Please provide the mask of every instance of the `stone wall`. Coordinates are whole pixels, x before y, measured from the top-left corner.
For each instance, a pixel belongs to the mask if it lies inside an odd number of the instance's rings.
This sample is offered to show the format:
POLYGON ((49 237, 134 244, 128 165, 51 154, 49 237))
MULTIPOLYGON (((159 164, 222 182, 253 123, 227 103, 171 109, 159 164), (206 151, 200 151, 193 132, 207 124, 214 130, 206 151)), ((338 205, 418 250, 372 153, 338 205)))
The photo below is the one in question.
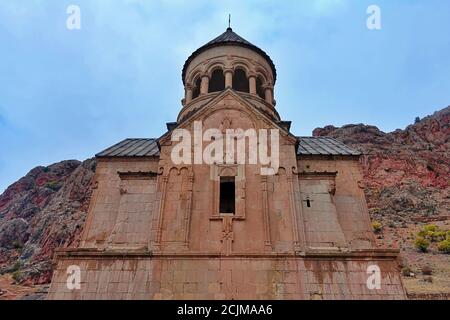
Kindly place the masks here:
POLYGON ((248 257, 243 256, 229 257, 199 256, 153 256, 146 255, 121 257, 117 255, 106 256, 62 257, 54 274, 48 298, 53 299, 222 299, 230 300, 235 299, 322 299, 326 300, 341 299, 405 299, 405 294, 395 261, 392 257, 382 257, 374 258, 350 256, 338 259, 326 256, 305 258, 291 256, 267 257, 262 256, 248 257), (66 269, 71 265, 78 265, 81 269, 81 290, 69 290, 66 285, 67 276, 66 269), (367 267, 375 264, 381 267, 381 290, 369 290, 367 286, 367 267))
POLYGON ((143 247, 147 248, 152 224, 156 207, 156 174, 158 167, 158 162, 147 158, 143 159, 131 159, 99 159, 94 180, 94 189, 86 223, 83 232, 80 247, 85 248, 128 247, 143 247))
POLYGON ((373 247, 375 239, 372 229, 363 188, 361 168, 357 157, 335 157, 303 156, 298 161, 298 166, 300 189, 300 200, 305 222, 306 233, 310 235, 308 246, 342 246, 356 249, 369 248, 373 247), (310 198, 311 206, 309 209, 304 201, 306 197, 310 198))

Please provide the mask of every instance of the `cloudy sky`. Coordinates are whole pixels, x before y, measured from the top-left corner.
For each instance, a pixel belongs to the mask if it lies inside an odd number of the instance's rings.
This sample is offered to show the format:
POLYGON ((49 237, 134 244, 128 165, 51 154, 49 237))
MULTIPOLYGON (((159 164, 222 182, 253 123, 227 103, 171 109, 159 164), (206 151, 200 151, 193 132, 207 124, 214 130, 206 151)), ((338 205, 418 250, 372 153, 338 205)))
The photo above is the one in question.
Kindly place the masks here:
POLYGON ((0 0, 0 192, 37 165, 46 165, 65 159, 85 159, 126 137, 157 137, 164 133, 165 123, 176 120, 183 94, 181 70, 185 60, 195 49, 225 31, 230 12, 234 31, 266 51, 279 69, 275 95, 278 109, 283 119, 294 121, 292 131, 299 135, 310 135, 313 128, 333 124, 338 126, 350 123, 371 123, 388 132, 413 123, 415 116, 423 117, 450 104, 450 2, 442 0, 338 0, 294 1, 128 0, 0 0), (382 29, 377 31, 366 29, 367 7, 376 3, 381 9, 382 29), (81 8, 81 30, 66 29, 67 7, 73 3, 81 8))

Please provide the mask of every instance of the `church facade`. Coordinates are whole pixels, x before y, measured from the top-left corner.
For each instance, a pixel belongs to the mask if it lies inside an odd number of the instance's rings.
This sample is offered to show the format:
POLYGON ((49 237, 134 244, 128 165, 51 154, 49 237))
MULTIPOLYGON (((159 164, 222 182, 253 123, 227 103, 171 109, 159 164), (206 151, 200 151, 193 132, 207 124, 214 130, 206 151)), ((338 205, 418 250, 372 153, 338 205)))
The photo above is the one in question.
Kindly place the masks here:
POLYGON ((93 194, 81 239, 76 247, 57 250, 55 257, 55 268, 48 299, 406 299, 398 268, 398 250, 376 248, 362 184, 362 174, 359 161, 360 153, 331 138, 297 137, 290 132, 290 122, 281 120, 276 108, 274 93, 276 70, 274 63, 265 52, 244 39, 228 28, 225 33, 195 51, 186 61, 182 74, 185 96, 176 122, 167 124, 167 132, 158 139, 126 139, 98 154, 93 194), (186 156, 186 150, 179 152, 181 139, 174 138, 174 132, 186 132, 196 136, 199 124, 203 132, 212 131, 209 141, 192 139, 189 143, 201 153, 220 138, 219 133, 238 132, 230 141, 235 147, 222 152, 214 151, 215 160, 208 162, 193 155, 188 161, 174 161, 174 154, 186 156), (276 133, 276 148, 271 144, 266 154, 276 155, 276 167, 265 171, 263 162, 237 161, 237 144, 243 141, 244 155, 251 157, 263 142, 259 140, 252 144, 248 132, 264 132, 276 133))

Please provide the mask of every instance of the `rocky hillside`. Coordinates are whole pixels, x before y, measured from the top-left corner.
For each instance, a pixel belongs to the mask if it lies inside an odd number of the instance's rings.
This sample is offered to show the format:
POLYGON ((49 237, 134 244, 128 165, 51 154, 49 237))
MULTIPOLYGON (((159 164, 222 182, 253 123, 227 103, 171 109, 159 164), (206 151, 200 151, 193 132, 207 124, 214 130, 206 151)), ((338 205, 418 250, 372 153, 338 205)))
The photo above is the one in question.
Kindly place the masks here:
POLYGON ((432 243, 427 253, 420 253, 414 245, 417 234, 426 225, 432 224, 444 231, 450 229, 450 106, 423 119, 417 118, 414 124, 409 126, 404 130, 399 130, 389 133, 382 132, 377 127, 365 125, 349 125, 338 128, 331 126, 314 130, 314 136, 331 136, 363 152, 362 162, 364 171, 365 189, 372 220, 381 223, 382 229, 378 237, 379 246, 401 247, 402 252, 404 270, 411 269, 410 276, 404 277, 404 283, 408 291, 418 296, 430 293, 446 293, 450 299, 450 256, 439 252, 436 244, 432 243), (428 276, 421 271, 425 268, 431 269, 432 277, 428 276))
POLYGON ((356 149, 362 151, 364 155, 362 159, 366 188, 367 199, 374 218, 388 221, 397 226, 401 226, 412 221, 434 221, 448 219, 450 207, 449 189, 450 177, 450 106, 430 116, 423 119, 416 119, 416 123, 409 126, 404 130, 399 130, 389 133, 382 132, 377 127, 360 124, 356 125, 349 125, 338 128, 331 126, 315 129, 313 136, 328 136, 333 137, 356 149))
MULTIPOLYGON (((450 194, 450 106, 424 119, 416 119, 416 123, 404 129, 386 134, 373 126, 361 125, 349 125, 339 128, 331 126, 314 130, 314 136, 331 136, 365 153, 362 159, 368 201, 373 220, 380 221, 383 227, 378 237, 381 246, 401 246, 405 265, 418 274, 424 265, 431 265, 435 279, 434 284, 426 283, 419 278, 404 279, 411 292, 450 292, 450 256, 439 253, 433 247, 428 254, 419 253, 413 244, 415 234, 424 224, 432 222, 449 230, 450 194)), ((51 259, 55 248, 59 246, 70 246, 78 239, 84 222, 91 194, 91 184, 95 168, 95 160, 65 161, 46 167, 37 167, 7 189, 0 197, 0 273, 20 284, 33 285, 48 283, 51 278, 51 259)), ((3 292, 0 287, 0 299, 3 292)))
POLYGON ((0 197, 0 274, 11 273, 16 281, 25 284, 40 284, 50 282, 52 273, 51 262, 54 249, 60 246, 69 246, 76 240, 82 228, 89 202, 91 193, 90 185, 95 169, 95 160, 89 160, 82 162, 72 160, 62 162, 46 167, 37 167, 32 170, 24 177, 9 187, 0 197))

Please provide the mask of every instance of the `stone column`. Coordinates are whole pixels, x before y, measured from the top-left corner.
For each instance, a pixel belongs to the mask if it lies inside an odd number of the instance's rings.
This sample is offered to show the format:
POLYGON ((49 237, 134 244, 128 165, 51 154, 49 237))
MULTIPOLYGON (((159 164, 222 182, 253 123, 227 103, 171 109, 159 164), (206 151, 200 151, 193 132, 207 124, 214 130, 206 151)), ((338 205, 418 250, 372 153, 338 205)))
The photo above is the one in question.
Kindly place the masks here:
POLYGON ((229 68, 228 68, 224 70, 225 82, 225 88, 232 88, 233 74, 233 69, 229 68))
POLYGON ((250 74, 249 77, 249 93, 255 95, 257 94, 256 87, 256 75, 252 74, 250 74))
POLYGON ((264 87, 265 91, 265 101, 269 103, 269 104, 273 104, 273 87, 271 86, 266 86, 264 87))
POLYGON ((209 90, 209 76, 205 74, 206 75, 203 75, 201 79, 201 83, 200 94, 207 94, 209 90))
POLYGON ((187 84, 185 88, 185 102, 186 104, 192 101, 193 91, 192 86, 188 84, 187 84))

